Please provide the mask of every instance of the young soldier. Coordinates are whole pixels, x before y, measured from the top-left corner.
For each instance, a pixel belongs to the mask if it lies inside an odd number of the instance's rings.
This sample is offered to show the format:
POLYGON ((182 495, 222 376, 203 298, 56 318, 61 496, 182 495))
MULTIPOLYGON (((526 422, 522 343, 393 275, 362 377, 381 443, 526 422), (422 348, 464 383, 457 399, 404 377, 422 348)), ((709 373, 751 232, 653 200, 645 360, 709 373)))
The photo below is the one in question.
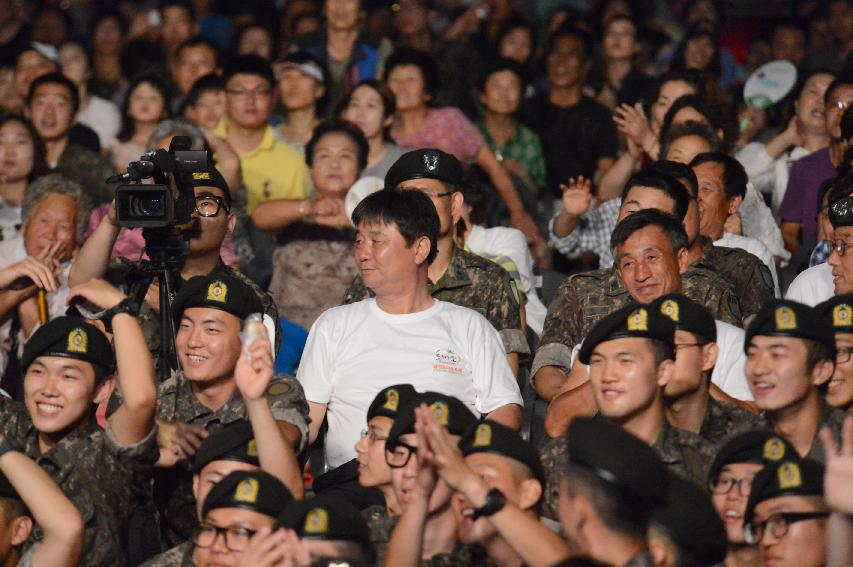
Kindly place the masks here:
POLYGON ((835 341, 830 323, 813 308, 788 300, 777 300, 765 306, 750 324, 745 335, 745 348, 747 359, 745 370, 756 404, 763 413, 763 425, 789 441, 800 455, 821 462, 826 461, 822 444, 817 441, 817 433, 824 425, 831 429, 836 440, 840 439, 841 428, 845 413, 828 405, 823 399, 821 392, 833 374, 836 351, 835 341))
POLYGON ((820 463, 793 455, 763 469, 754 479, 744 519, 744 532, 747 543, 760 546, 761 557, 765 566, 770 565, 781 567, 824 567, 826 559, 826 519, 830 514, 823 495, 824 466, 820 463))
POLYGON ((156 401, 154 370, 139 323, 133 314, 137 307, 118 290, 101 280, 94 280, 70 290, 70 300, 83 299, 105 310, 102 320, 112 326, 116 356, 105 335, 94 326, 72 317, 57 318, 37 330, 25 346, 21 364, 24 375, 24 403, 0 399, 0 420, 5 438, 22 442, 22 451, 46 470, 80 512, 85 524, 85 546, 81 560, 85 565, 113 565, 126 563, 126 548, 122 543, 134 504, 149 498, 152 469, 158 454, 154 413, 156 401), (124 402, 110 418, 103 432, 94 420, 95 406, 107 401, 115 385, 114 375, 118 378, 124 402))
POLYGON ((155 497, 161 512, 167 544, 174 546, 188 539, 197 523, 192 485, 191 458, 209 432, 235 421, 249 419, 258 443, 274 443, 277 448, 270 453, 276 460, 275 471, 288 471, 285 483, 293 494, 302 495, 302 475, 296 456, 307 444, 307 408, 301 388, 293 378, 274 375, 271 347, 266 335, 244 348, 240 338, 241 325, 248 315, 262 311, 261 302, 251 287, 238 278, 224 275, 197 276, 184 284, 173 303, 174 314, 179 326, 175 340, 182 371, 159 386, 157 416, 159 427, 158 439, 161 455, 155 487, 155 497))
POLYGON ((720 449, 711 466, 709 473, 709 487, 713 504, 725 527, 728 544, 728 549, 725 561, 726 567, 751 567, 761 564, 758 548, 745 541, 743 520, 754 477, 765 466, 774 464, 786 457, 790 458, 796 455, 796 451, 788 442, 769 431, 760 431, 756 430, 743 433, 732 438, 720 449))
POLYGON ((194 533, 193 566, 202 567, 232 565, 239 559, 254 535, 263 529, 270 530, 287 504, 292 501, 292 496, 287 488, 276 478, 262 471, 238 471, 230 474, 215 485, 205 499, 202 510, 203 515, 201 525, 194 533))
POLYGON ((674 427, 697 434, 715 446, 734 431, 758 426, 758 421, 748 412, 732 404, 718 402, 710 396, 710 375, 716 363, 719 352, 716 342, 717 328, 714 319, 704 307, 683 295, 672 294, 661 297, 650 305, 675 322, 675 349, 676 353, 673 376, 664 389, 664 400, 667 420, 674 427))
POLYGON ((815 309, 827 320, 831 320, 836 342, 836 353, 834 373, 828 383, 824 398, 829 405, 847 412, 853 407, 853 358, 851 354, 853 350, 853 294, 837 295, 826 301, 817 305, 815 309))

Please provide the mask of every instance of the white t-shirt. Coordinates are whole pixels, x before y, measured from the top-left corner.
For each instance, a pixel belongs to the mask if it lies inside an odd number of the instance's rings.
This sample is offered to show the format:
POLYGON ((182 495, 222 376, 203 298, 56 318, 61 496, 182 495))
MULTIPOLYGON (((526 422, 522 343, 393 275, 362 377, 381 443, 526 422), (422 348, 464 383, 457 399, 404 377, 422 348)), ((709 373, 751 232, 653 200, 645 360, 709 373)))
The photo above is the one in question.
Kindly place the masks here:
POLYGON ((758 239, 743 236, 725 232, 721 239, 713 242, 714 246, 719 246, 733 248, 739 248, 752 254, 761 260, 769 268, 774 284, 774 293, 777 298, 781 296, 774 257, 765 245, 758 239))
POLYGON ((119 132, 121 125, 121 114, 118 108, 113 102, 93 95, 89 100, 89 104, 79 113, 77 118, 78 122, 87 126, 94 130, 98 136, 101 147, 106 148, 112 142, 119 132))
POLYGON ((474 224, 465 244, 472 252, 479 255, 496 255, 500 254, 508 257, 515 263, 521 278, 523 289, 521 290, 526 296, 525 312, 527 324, 537 335, 541 335, 547 310, 537 295, 533 271, 533 260, 523 233, 517 229, 504 227, 485 228, 474 224))
POLYGON ((485 318, 473 310, 438 300, 429 309, 412 314, 394 315, 384 312, 372 298, 327 310, 312 325, 297 375, 308 401, 327 405, 326 414, 329 426, 325 444, 326 461, 329 468, 338 467, 355 457, 354 446, 366 424, 366 410, 380 390, 394 384, 409 383, 418 391, 431 390, 454 396, 466 404, 476 415, 487 414, 506 404, 523 404, 519 389, 508 363, 500 335, 485 318))
POLYGON ((813 307, 814 306, 833 297, 835 291, 831 267, 826 262, 809 268, 800 273, 792 282, 788 288, 785 298, 791 300, 800 302, 813 307))
POLYGON ((745 376, 745 363, 746 359, 744 349, 745 334, 743 330, 730 324, 716 320, 718 353, 717 362, 712 372, 711 381, 727 394, 739 400, 750 401, 754 399, 745 376))

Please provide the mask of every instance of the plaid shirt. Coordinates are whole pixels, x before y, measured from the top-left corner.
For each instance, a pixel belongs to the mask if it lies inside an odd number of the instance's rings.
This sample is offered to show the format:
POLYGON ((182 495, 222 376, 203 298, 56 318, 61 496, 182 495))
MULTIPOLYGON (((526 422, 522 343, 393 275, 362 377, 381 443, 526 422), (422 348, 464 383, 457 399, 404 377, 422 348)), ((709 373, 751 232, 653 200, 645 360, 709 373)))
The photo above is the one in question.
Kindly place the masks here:
POLYGON ((576 227, 569 235, 561 238, 554 235, 554 224, 556 217, 552 218, 549 224, 550 241, 559 252, 571 259, 579 258, 583 254, 588 251, 592 252, 599 256, 599 268, 610 268, 614 262, 610 248, 611 235, 617 223, 621 199, 610 199, 596 208, 594 202, 590 209, 581 216, 576 227))

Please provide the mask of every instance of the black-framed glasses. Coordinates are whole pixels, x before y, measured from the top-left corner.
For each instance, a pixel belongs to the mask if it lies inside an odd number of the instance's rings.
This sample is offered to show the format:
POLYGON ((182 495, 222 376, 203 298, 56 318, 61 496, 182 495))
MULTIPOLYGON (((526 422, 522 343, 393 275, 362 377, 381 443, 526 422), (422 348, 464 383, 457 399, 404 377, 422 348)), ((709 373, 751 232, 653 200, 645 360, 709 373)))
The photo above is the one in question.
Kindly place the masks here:
POLYGON ((405 467, 413 454, 417 456, 417 447, 412 446, 401 441, 396 441, 394 445, 390 447, 386 447, 385 458, 388 465, 393 468, 400 468, 405 467))
POLYGON ((852 246, 845 241, 838 239, 830 241, 831 250, 838 254, 839 257, 843 257, 848 249, 852 246))
POLYGON ((377 434, 375 430, 369 428, 361 430, 360 434, 360 438, 364 438, 367 437, 369 442, 373 443, 379 441, 385 441, 389 438, 386 436, 381 436, 377 434))
POLYGON ((762 540, 765 528, 769 529, 770 532, 776 539, 784 537, 787 533, 789 525, 796 522, 827 517, 829 512, 792 512, 788 513, 781 513, 772 515, 764 521, 752 521, 744 526, 745 541, 751 545, 756 545, 762 540))
POLYGON ((196 546, 200 548, 207 548, 212 547, 219 536, 222 535, 226 548, 233 552, 241 552, 247 547, 251 539, 257 531, 246 528, 237 526, 221 527, 208 524, 204 524, 196 530, 193 540, 196 546))
POLYGON ((729 493, 735 485, 736 487, 737 485, 739 493, 743 496, 749 496, 754 476, 750 476, 739 478, 729 477, 719 477, 716 482, 709 483, 709 487, 712 493, 721 495, 729 493))
POLYGON ((199 195, 195 197, 195 203, 196 211, 200 216, 207 217, 214 217, 218 215, 221 208, 225 209, 226 213, 231 212, 226 204, 225 206, 225 201, 222 197, 211 195, 199 195))
POLYGON ((853 347, 837 347, 836 359, 835 360, 837 364, 842 364, 850 361, 851 357, 851 353, 853 353, 853 347))

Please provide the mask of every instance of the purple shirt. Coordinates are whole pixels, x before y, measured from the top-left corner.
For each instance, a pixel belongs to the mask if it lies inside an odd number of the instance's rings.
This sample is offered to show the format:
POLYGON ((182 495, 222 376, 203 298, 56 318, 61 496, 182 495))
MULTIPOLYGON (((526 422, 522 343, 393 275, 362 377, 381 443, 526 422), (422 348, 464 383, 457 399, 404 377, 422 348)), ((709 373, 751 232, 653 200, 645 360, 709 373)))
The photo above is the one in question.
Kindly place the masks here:
POLYGON ((812 153, 798 160, 791 169, 787 188, 779 210, 779 214, 782 221, 796 223, 801 225, 801 243, 814 243, 817 233, 817 224, 816 219, 818 211, 817 198, 820 186, 835 175, 836 171, 830 160, 829 147, 812 153))

